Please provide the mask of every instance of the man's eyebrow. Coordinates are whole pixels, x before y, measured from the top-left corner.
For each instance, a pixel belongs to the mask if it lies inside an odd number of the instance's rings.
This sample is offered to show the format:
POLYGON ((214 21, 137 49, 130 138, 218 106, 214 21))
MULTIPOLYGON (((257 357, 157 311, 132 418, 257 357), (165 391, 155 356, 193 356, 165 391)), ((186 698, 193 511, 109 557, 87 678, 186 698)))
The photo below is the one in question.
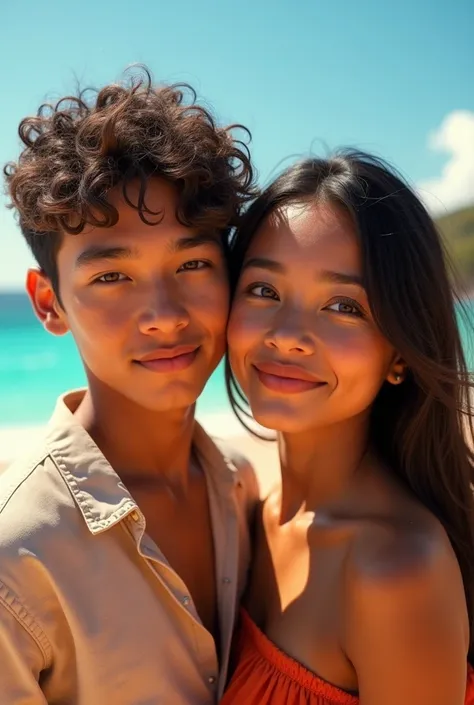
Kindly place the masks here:
POLYGON ((191 249, 205 245, 212 245, 221 248, 221 241, 218 233, 208 232, 206 233, 200 233, 190 236, 185 236, 180 238, 171 245, 171 251, 178 252, 191 249))
POLYGON ((256 268, 265 269, 277 273, 284 273, 285 268, 282 264, 270 259, 262 257, 255 257, 249 259, 244 262, 242 269, 243 270, 250 268, 256 268))
POLYGON ((133 248, 113 246, 108 247, 101 245, 92 245, 85 250, 76 258, 75 269, 81 268, 102 260, 116 260, 137 257, 137 251, 133 248))
MULTIPOLYGON (((81 253, 78 257, 75 264, 76 269, 81 268, 102 260, 117 260, 138 257, 138 250, 128 247, 96 245, 92 245, 81 253)), ((213 233, 201 233, 193 236, 185 236, 175 241, 171 247, 172 251, 177 252, 194 248, 204 245, 211 244, 220 248, 220 241, 218 235, 213 233)))

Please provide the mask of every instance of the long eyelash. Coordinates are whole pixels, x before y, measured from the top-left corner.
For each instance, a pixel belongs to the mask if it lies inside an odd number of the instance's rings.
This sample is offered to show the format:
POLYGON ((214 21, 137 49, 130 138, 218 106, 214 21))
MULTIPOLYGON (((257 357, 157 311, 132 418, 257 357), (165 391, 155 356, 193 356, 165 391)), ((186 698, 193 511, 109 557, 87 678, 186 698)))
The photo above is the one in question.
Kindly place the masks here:
POLYGON ((245 289, 245 293, 254 296, 260 299, 265 298, 269 298, 271 297, 266 297, 256 296, 253 292, 252 290, 258 287, 266 288, 272 291, 275 295, 276 296, 278 296, 277 292, 269 285, 265 283, 261 282, 255 282, 246 287, 245 289))
POLYGON ((348 298, 344 297, 338 297, 330 303, 332 304, 338 303, 342 303, 352 307, 359 312, 362 317, 367 317, 368 313, 363 306, 353 299, 348 298))

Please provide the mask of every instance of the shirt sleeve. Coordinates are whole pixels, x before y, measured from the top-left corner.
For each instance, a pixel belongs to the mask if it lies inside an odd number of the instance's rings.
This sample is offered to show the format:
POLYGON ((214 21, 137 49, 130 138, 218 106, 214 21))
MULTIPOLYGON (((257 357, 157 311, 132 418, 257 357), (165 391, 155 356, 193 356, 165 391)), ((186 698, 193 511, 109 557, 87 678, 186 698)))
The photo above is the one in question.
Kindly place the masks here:
POLYGON ((49 654, 50 648, 45 636, 28 612, 0 581, 0 700, 3 705, 47 705, 47 700, 40 686, 40 675, 46 665, 49 654))

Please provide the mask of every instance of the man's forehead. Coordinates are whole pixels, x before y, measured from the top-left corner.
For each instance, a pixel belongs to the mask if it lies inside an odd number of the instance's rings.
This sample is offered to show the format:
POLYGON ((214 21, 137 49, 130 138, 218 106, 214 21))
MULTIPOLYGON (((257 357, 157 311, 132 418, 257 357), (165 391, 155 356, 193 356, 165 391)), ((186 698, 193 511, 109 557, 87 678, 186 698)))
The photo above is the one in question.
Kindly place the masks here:
MULTIPOLYGON (((152 244, 175 251, 206 244, 221 245, 222 239, 220 231, 213 229, 202 231, 196 227, 190 227, 180 222, 177 215, 178 197, 176 186, 159 177, 152 177, 145 183, 146 191, 140 195, 140 181, 130 181, 123 192, 124 184, 119 184, 108 192, 107 199, 116 215, 116 222, 105 227, 88 223, 78 235, 68 236, 69 247, 81 261, 97 259, 96 254, 109 249, 116 251, 122 250, 123 256, 137 256, 140 250, 152 244)), ((97 219, 103 218, 103 213, 96 212, 97 219)), ((114 259, 119 255, 113 254, 114 259)))
POLYGON ((179 196, 179 192, 176 185, 161 177, 155 176, 142 180, 137 178, 124 182, 118 184, 108 191, 107 196, 107 200, 111 205, 125 213, 129 211, 137 213, 141 205, 146 210, 156 213, 171 209, 176 212, 179 196))

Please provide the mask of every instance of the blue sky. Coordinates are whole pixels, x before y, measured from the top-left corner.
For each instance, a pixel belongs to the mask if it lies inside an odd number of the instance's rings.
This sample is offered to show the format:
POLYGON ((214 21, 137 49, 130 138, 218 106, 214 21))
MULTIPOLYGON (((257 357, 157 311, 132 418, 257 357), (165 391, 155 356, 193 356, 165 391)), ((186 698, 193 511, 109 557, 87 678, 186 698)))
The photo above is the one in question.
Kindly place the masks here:
MULTIPOLYGON (((474 2, 467 0, 399 0, 393 4, 375 0, 243 0, 168 0, 83 0, 78 3, 25 1, 4 3, 0 11, 0 61, 3 69, 0 120, 0 163, 18 155, 17 125, 22 117, 33 112, 45 98, 54 98, 71 91, 77 78, 83 85, 99 85, 118 79, 123 69, 132 62, 145 62, 159 81, 189 81, 223 121, 239 121, 250 127, 253 135, 253 154, 262 182, 286 159, 347 144, 375 151, 393 161, 415 184, 430 184, 446 208, 457 205, 449 200, 474 172, 474 50, 473 46, 474 2)), ((11 216, 0 202, 0 232, 7 257, 0 258, 0 288, 21 287, 29 257, 11 216)))

